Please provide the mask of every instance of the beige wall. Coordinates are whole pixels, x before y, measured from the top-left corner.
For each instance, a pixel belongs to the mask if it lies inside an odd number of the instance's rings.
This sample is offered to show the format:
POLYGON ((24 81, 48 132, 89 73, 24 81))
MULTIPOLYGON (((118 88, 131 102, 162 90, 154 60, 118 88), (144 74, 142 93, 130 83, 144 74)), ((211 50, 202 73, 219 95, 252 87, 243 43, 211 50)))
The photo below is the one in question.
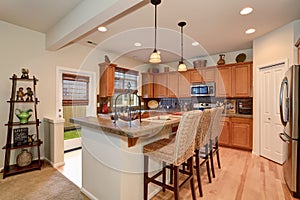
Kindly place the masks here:
MULTIPOLYGON (((11 91, 11 81, 8 79, 14 74, 21 75, 21 68, 25 67, 29 69, 29 76, 35 75, 39 79, 36 92, 40 102, 37 107, 38 109, 38 117, 42 122, 43 116, 55 117, 56 95, 55 87, 56 83, 55 77, 56 73, 56 66, 63 66, 73 68, 80 67, 86 56, 91 50, 90 47, 74 44, 55 52, 45 51, 45 35, 41 33, 33 31, 20 27, 1 21, 0 22, 0 28, 1 32, 0 43, 1 44, 0 51, 1 58, 0 63, 1 70, 0 77, 1 83, 0 92, 0 111, 1 109, 0 118, 0 146, 2 147, 6 142, 6 137, 7 127, 3 126, 8 121, 9 111, 9 105, 5 102, 9 99, 11 91)), ((3 168, 4 156, 5 151, 3 149, 0 153, 0 168, 3 168)), ((41 138, 43 139, 43 124, 41 124, 40 131, 41 138)), ((17 149, 12 155, 12 159, 14 159, 13 155, 18 153, 17 149)), ((43 157, 43 147, 41 151, 43 157)))
MULTIPOLYGON (((45 34, 34 31, 1 21, 0 22, 0 28, 1 32, 0 43, 0 53, 1 57, 0 62, 1 71, 0 76, 1 84, 0 91, 0 125, 0 146, 2 147, 6 142, 6 136, 7 128, 3 125, 8 122, 9 106, 6 102, 9 99, 11 91, 11 81, 8 79, 14 74, 21 75, 21 68, 25 67, 29 69, 29 76, 35 75, 39 80, 37 87, 37 96, 41 102, 38 105, 38 117, 41 121, 46 116, 54 119, 56 115, 57 98, 56 100, 56 70, 57 66, 81 71, 80 70, 96 73, 96 87, 98 84, 98 72, 99 70, 98 63, 104 62, 104 55, 108 55, 111 59, 113 61, 120 56, 116 54, 103 52, 100 48, 94 48, 94 46, 88 46, 76 44, 72 44, 57 51, 45 51, 45 34)), ((119 63, 122 66, 124 62, 127 67, 131 63, 132 59, 128 58, 122 58, 119 63)), ((3 167, 5 150, 1 150, 0 153, 0 169, 3 167)), ((42 140, 43 139, 44 133, 43 122, 39 129, 42 140)), ((139 62, 134 62, 130 67, 141 64, 139 62)), ((41 156, 44 157, 44 150, 42 147, 41 152, 41 156)), ((15 150, 11 157, 15 159, 14 154, 19 153, 15 150)))
POLYGON ((254 87, 253 110, 254 115, 253 124, 253 152, 258 155, 260 154, 260 143, 259 120, 259 89, 260 87, 258 78, 259 72, 259 67, 265 66, 276 63, 282 61, 288 61, 287 68, 291 65, 297 63, 296 50, 295 45, 296 40, 299 36, 300 30, 300 20, 290 23, 271 32, 253 41, 253 69, 254 81, 253 85, 254 87))

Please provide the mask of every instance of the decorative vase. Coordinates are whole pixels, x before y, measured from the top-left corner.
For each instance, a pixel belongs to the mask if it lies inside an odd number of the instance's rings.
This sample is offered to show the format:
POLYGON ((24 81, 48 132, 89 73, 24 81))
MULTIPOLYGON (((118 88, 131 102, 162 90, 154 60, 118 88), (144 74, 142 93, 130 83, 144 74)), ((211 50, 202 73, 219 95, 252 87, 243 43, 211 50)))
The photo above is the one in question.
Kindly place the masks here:
POLYGON ((220 56, 220 57, 217 63, 219 65, 224 65, 225 64, 225 60, 224 59, 225 55, 223 54, 218 55, 220 56))
POLYGON ((20 121, 21 124, 25 124, 28 123, 28 120, 31 116, 30 112, 34 112, 33 111, 32 109, 28 109, 27 111, 23 111, 17 108, 15 112, 16 114, 16 115, 20 121))
POLYGON ((105 103, 104 104, 102 108, 102 112, 103 114, 107 114, 108 112, 108 103, 107 102, 105 103))
POLYGON ((17 165, 20 167, 24 167, 30 165, 32 161, 32 154, 30 152, 29 153, 27 149, 23 149, 21 153, 17 155, 17 165))

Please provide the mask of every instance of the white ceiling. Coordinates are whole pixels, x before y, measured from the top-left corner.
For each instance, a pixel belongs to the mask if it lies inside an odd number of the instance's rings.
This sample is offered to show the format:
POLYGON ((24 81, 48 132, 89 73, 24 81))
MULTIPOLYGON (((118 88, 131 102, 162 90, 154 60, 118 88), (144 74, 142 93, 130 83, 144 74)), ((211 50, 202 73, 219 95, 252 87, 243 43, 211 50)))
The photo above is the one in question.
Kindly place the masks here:
MULTIPOLYGON (((162 2, 158 7, 158 34, 157 47, 161 52, 163 61, 167 62, 179 59, 180 49, 180 30, 176 23, 183 20, 188 23, 184 28, 185 39, 184 40, 184 57, 187 58, 209 54, 209 55, 252 48, 252 40, 283 25, 300 18, 300 0, 245 0, 241 1, 233 0, 213 0, 209 1, 197 0, 190 0, 186 1, 178 0, 162 0, 162 2), (239 15, 239 11, 246 6, 252 6, 254 10, 252 14, 245 16, 239 15), (258 31, 251 35, 244 34, 245 30, 252 27, 258 31), (198 41, 201 46, 195 47, 191 46, 192 41, 198 41)), ((148 57, 153 49, 154 41, 154 6, 150 4, 146 4, 119 18, 107 24, 108 31, 105 33, 101 33, 95 30, 86 30, 88 33, 74 41, 81 44, 88 45, 87 41, 91 41, 99 45, 98 47, 105 51, 109 51, 123 55, 128 55, 147 63, 148 57), (136 47, 133 45, 136 41, 142 43, 142 47, 136 47)), ((69 13, 79 4, 84 1, 93 1, 91 0, 69 0, 65 1, 57 0, 46 1, 26 0, 0 0, 0 19, 7 22, 45 33, 65 16, 69 13)))

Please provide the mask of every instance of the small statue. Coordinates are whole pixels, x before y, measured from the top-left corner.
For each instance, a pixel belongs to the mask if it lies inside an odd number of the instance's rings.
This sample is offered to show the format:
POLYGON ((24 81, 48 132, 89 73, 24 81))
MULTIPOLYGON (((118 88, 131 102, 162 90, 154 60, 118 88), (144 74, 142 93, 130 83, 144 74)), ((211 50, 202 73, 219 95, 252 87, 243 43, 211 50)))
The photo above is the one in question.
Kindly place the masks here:
POLYGON ((27 92, 24 94, 27 95, 26 101, 28 102, 29 101, 33 101, 33 97, 31 96, 33 96, 33 92, 31 88, 29 87, 26 88, 27 92))
POLYGON ((28 73, 29 75, 29 70, 26 68, 22 68, 21 72, 22 70, 22 73, 21 78, 26 79, 30 78, 29 77, 28 73))
POLYGON ((32 135, 28 135, 28 144, 32 144, 34 141, 33 135, 34 137, 33 133, 32 135))
POLYGON ((24 101, 24 98, 23 98, 25 95, 23 91, 23 87, 20 87, 17 92, 16 99, 16 101, 24 101))
POLYGON ((105 57, 105 62, 107 63, 111 63, 111 62, 108 56, 106 54, 105 57))

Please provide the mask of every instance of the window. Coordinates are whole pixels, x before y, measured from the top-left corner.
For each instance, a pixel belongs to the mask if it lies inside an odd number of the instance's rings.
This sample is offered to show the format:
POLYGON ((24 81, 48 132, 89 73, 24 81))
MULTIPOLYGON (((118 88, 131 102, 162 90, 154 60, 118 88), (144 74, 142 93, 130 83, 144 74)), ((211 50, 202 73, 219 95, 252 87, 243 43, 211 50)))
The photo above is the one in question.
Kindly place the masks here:
POLYGON ((62 102, 63 106, 73 105, 74 106, 84 105, 88 105, 89 101, 88 97, 89 95, 88 91, 89 89, 89 77, 77 75, 75 74, 69 74, 63 73, 63 79, 62 84, 63 92, 63 98, 62 102))
MULTIPOLYGON (((138 72, 136 71, 117 67, 115 68, 114 89, 114 93, 113 102, 115 105, 115 100, 118 95, 126 92, 126 89, 128 89, 128 83, 130 83, 130 89, 133 90, 137 90, 138 72)), ((138 97, 135 95, 130 94, 132 95, 123 95, 119 97, 116 105, 118 107, 130 105, 134 106, 138 106, 138 97)))

